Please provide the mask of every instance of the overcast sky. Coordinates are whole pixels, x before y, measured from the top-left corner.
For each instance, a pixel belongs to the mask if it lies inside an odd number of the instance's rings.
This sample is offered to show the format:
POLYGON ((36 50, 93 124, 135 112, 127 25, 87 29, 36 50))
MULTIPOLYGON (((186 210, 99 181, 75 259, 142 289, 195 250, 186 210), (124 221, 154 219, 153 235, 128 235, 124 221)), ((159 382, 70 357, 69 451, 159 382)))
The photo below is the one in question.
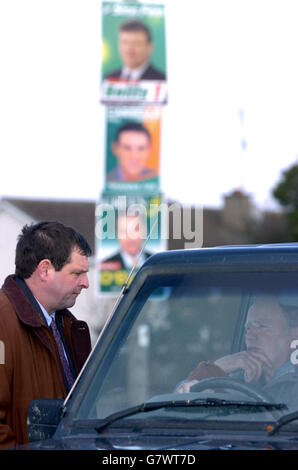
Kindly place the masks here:
MULTIPOLYGON (((166 197, 188 204, 221 206, 223 195, 240 188, 250 193, 259 207, 276 207, 270 193, 283 171, 298 160, 298 78, 297 53, 298 35, 297 20, 298 4, 296 0, 171 0, 166 2, 167 50, 169 101, 162 113, 161 188, 166 197), (243 140, 247 145, 244 151, 243 140)), ((104 107, 100 102, 101 31, 101 2, 97 0, 0 0, 0 114, 1 136, 0 140, 1 174, 0 196, 18 196, 50 198, 98 199, 103 186, 104 153, 104 107)))

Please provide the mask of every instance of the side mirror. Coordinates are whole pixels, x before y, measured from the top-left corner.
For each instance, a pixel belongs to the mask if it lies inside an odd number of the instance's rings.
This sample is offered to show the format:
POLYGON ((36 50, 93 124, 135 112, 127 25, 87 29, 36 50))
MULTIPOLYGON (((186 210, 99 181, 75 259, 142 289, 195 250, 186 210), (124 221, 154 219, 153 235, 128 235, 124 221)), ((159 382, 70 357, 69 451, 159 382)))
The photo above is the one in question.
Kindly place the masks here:
POLYGON ((31 401, 29 407, 27 423, 27 428, 29 441, 38 441, 51 438, 55 432, 62 416, 64 399, 36 399, 31 401))

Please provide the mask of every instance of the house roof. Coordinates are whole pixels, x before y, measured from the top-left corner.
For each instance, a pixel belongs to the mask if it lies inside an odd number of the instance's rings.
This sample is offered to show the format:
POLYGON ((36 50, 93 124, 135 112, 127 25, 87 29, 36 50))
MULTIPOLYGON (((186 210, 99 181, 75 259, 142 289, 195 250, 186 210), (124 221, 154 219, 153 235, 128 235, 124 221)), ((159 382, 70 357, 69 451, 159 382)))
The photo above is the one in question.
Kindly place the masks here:
MULTIPOLYGON (((223 217, 225 208, 220 209, 204 208, 203 215, 203 246, 206 247, 228 244, 267 243, 281 241, 289 241, 287 233, 287 228, 285 216, 281 213, 263 213, 262 219, 261 223, 248 218, 243 227, 233 226, 232 219, 230 223, 223 217)), ((45 220, 56 220, 73 227, 84 235, 88 241, 94 254, 95 250, 95 220, 96 200, 85 201, 79 200, 32 199, 7 197, 2 199, 8 202, 19 210, 24 212, 34 222, 45 220)), ((169 219, 169 234, 168 249, 177 249, 184 248, 185 240, 182 226, 182 238, 178 239, 173 239, 173 227, 169 219)), ((195 227, 194 219, 195 207, 189 208, 191 212, 191 225, 195 227)))
POLYGON ((32 220, 32 222, 37 222, 45 220, 50 221, 58 221, 66 225, 70 225, 80 232, 87 240, 94 253, 95 241, 95 201, 57 200, 30 199, 24 198, 13 198, 7 197, 2 199, 13 205, 18 209, 26 213, 32 220))

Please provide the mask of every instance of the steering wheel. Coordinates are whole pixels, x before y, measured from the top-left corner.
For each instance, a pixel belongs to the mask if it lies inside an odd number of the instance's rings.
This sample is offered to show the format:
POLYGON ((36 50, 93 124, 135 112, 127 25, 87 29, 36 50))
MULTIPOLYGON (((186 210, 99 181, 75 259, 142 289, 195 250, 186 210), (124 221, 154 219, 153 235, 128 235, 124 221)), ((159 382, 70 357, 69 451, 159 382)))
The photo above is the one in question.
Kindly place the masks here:
POLYGON ((219 377, 215 378, 209 378, 201 380, 197 383, 192 386, 190 392, 200 392, 209 388, 224 388, 238 391, 243 393, 249 397, 262 402, 272 402, 272 398, 265 393, 257 390, 250 386, 245 383, 240 382, 234 379, 226 377, 219 377))

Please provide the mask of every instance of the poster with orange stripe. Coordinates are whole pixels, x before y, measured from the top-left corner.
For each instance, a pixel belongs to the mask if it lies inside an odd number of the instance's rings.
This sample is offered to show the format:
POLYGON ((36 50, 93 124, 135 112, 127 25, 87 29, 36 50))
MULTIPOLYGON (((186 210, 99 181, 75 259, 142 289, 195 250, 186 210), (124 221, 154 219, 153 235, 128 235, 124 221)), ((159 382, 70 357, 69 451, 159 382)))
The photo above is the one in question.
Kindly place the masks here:
POLYGON ((108 107, 106 110, 106 125, 105 172, 105 193, 110 194, 153 194, 159 192, 160 184, 160 160, 162 107, 146 105, 148 106, 128 106, 108 107))

